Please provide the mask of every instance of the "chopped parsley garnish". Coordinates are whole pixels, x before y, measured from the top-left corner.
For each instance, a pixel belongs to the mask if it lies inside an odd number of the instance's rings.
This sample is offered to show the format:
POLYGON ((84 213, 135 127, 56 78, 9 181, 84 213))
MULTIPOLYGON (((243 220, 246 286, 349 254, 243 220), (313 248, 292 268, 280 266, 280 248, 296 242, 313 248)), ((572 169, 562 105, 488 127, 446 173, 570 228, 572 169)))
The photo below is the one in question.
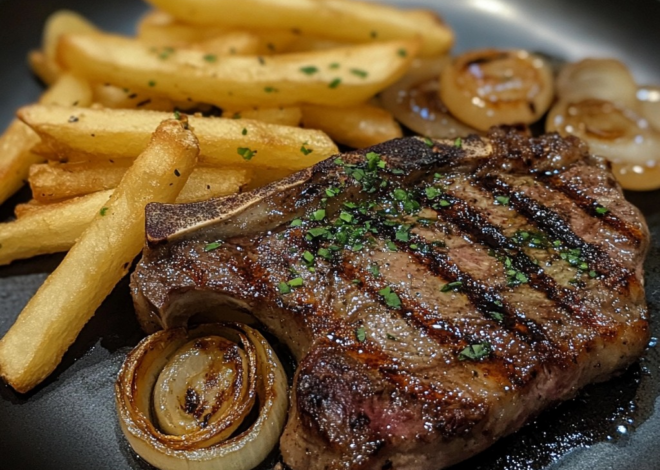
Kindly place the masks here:
POLYGON ((365 71, 360 69, 359 69, 354 68, 349 71, 353 74, 361 78, 365 78, 368 76, 368 72, 365 71))
POLYGON ((302 226, 302 220, 300 219, 294 219, 290 224, 291 227, 298 227, 302 226))
MULTIPOLYGON (((340 194, 341 190, 337 188, 331 187, 325 190, 326 195, 329 197, 334 197, 340 194)), ((345 205, 347 204, 349 203, 345 203, 345 205)))
POLYGON ((300 70, 303 73, 308 75, 312 75, 318 72, 318 68, 314 66, 307 66, 305 67, 301 67, 300 70))
POLYGON ((390 251, 394 252, 398 251, 397 247, 395 243, 391 241, 387 241, 386 244, 386 245, 389 250, 390 251))
POLYGON ((107 207, 103 207, 102 209, 101 207, 100 214, 102 216, 104 216, 108 213, 106 212, 110 209, 107 207))
POLYGON ((485 358, 489 356, 492 350, 490 343, 484 341, 484 342, 474 344, 467 347, 460 352, 458 356, 459 360, 463 361, 468 360, 477 361, 485 358))
POLYGON ((353 215, 347 212, 343 211, 340 214, 339 218, 345 222, 348 223, 354 222, 353 221, 354 218, 353 215))
POLYGON ((217 56, 213 54, 207 54, 203 56, 203 59, 207 62, 212 63, 217 61, 217 56))
POLYGON ((330 69, 338 69, 340 66, 340 64, 338 63, 331 63, 329 66, 330 69))
POLYGON ((317 238, 325 235, 329 233, 327 229, 322 227, 317 227, 309 230, 308 233, 311 237, 317 238))
POLYGON ((387 333, 386 336, 388 340, 397 341, 397 338, 393 335, 389 333, 387 333))
POLYGON ((442 190, 439 189, 435 187, 427 187, 425 190, 426 197, 430 200, 432 200, 436 198, 442 194, 442 190))
POLYGON ((451 291, 456 292, 460 290, 463 285, 463 281, 455 281, 446 284, 441 288, 441 292, 445 293, 451 291))
POLYGON ((434 144, 433 140, 427 137, 424 138, 424 143, 429 147, 433 147, 434 145, 434 144))
POLYGON ((493 311, 489 311, 488 314, 495 320, 499 322, 502 322, 504 318, 503 314, 501 312, 493 311))
POLYGON ((399 297, 396 293, 392 291, 391 287, 386 287, 378 292, 384 299, 387 306, 398 310, 401 306, 401 301, 399 297))
POLYGON ((589 273, 588 273, 591 278, 596 278, 597 276, 597 275, 596 271, 592 270, 590 270, 589 273))
POLYGON ((177 120, 181 120, 181 115, 180 111, 175 109, 174 112, 174 118, 177 120))
POLYGON ((207 252, 215 250, 219 248, 222 244, 222 242, 220 242, 216 241, 216 242, 209 243, 204 246, 204 251, 207 252))
POLYGON ((496 198, 495 196, 495 201, 500 205, 506 206, 509 205, 510 199, 510 197, 504 196, 497 196, 496 198))
POLYGON ((357 341, 361 343, 365 341, 366 339, 366 333, 364 328, 362 327, 360 327, 355 330, 355 333, 357 341))
POLYGON ((264 91, 267 93, 272 93, 280 91, 276 88, 272 86, 268 86, 264 88, 264 91))
POLYGON ((305 251, 302 256, 303 260, 308 266, 313 264, 315 259, 315 257, 311 252, 307 251, 305 251))
POLYGON ((329 249, 325 248, 320 248, 317 253, 318 253, 318 255, 327 260, 333 259, 332 258, 332 253, 329 249))
POLYGON ((148 82, 148 86, 150 87, 154 87, 156 84, 157 83, 153 80, 151 80, 148 82))
POLYGON ((232 116, 232 119, 241 119, 241 114, 239 112, 235 112, 232 116))
POLYGON ((300 149, 301 153, 306 156, 312 153, 313 151, 314 150, 306 147, 308 145, 306 141, 305 143, 303 143, 300 149))
POLYGON ((242 133, 243 137, 244 136, 248 134, 248 132, 247 128, 243 128, 242 133))
POLYGON ((368 269, 370 272, 374 277, 378 277, 380 274, 380 272, 378 264, 374 263, 370 265, 368 269))
POLYGON ((595 211, 597 215, 602 215, 600 216, 607 214, 609 211, 610 210, 602 206, 598 206, 595 211))
POLYGON ((291 288, 289 286, 286 282, 280 282, 278 285, 278 289, 280 294, 287 294, 291 292, 291 288))
POLYGON ((329 83, 328 87, 332 89, 333 89, 337 88, 340 84, 341 82, 341 78, 335 78, 329 83))
POLYGON ((454 142, 454 146, 459 149, 462 148, 462 139, 461 137, 457 137, 454 142))
POLYGON ((410 241, 410 233, 409 235, 410 226, 408 225, 401 225, 403 226, 399 226, 395 233, 395 239, 399 241, 406 242, 410 241))
POLYGON ((297 277, 287 282, 287 283, 290 287, 294 287, 294 288, 298 287, 302 287, 304 283, 303 279, 301 277, 297 277))
POLYGON ((397 54, 401 57, 407 57, 407 50, 405 49, 399 49, 397 52, 397 54))
POLYGON ((246 148, 238 147, 237 152, 244 160, 249 161, 256 155, 257 151, 246 148))
POLYGON ((324 209, 320 209, 315 211, 311 214, 311 219, 316 221, 320 221, 326 218, 326 212, 324 209))

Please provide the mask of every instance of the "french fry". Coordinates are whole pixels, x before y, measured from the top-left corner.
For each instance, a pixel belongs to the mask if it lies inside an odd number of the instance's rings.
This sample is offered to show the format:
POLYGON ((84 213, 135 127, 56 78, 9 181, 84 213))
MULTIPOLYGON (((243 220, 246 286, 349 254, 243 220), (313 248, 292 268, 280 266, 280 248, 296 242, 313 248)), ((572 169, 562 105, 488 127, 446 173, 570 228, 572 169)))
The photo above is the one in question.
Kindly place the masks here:
POLYGON ((300 107, 280 107, 278 108, 255 108, 236 111, 224 110, 223 115, 225 117, 235 119, 244 119, 260 121, 273 124, 296 127, 300 124, 302 117, 302 112, 300 107))
POLYGON ((126 275, 133 260, 144 244, 144 208, 149 201, 173 202, 195 165, 199 148, 192 132, 184 130, 181 122, 167 121, 158 128, 149 146, 126 174, 106 205, 101 209, 58 267, 47 279, 0 342, 0 375, 18 392, 25 393, 45 379, 55 368, 84 325, 121 278, 126 275))
POLYGON ((364 102, 400 78, 408 68, 419 47, 419 42, 414 40, 377 43, 316 52, 260 57, 229 56, 212 62, 207 61, 203 52, 179 48, 164 61, 148 46, 137 40, 117 36, 96 34, 92 35, 66 35, 59 41, 58 60, 67 68, 94 82, 109 82, 138 92, 153 93, 181 101, 191 100, 236 109, 258 106, 270 107, 295 105, 301 103, 341 106, 355 105, 364 102))
POLYGON ((227 27, 242 27, 254 29, 265 28, 276 28, 339 40, 355 42, 367 42, 377 40, 408 39, 421 37, 423 41, 421 52, 425 57, 446 53, 453 45, 453 33, 433 12, 424 10, 402 10, 388 5, 348 0, 191 0, 147 0, 154 6, 185 22, 198 25, 209 25, 227 27))
POLYGON ((75 33, 94 33, 99 32, 99 29, 78 13, 68 10, 59 10, 49 16, 46 21, 44 28, 42 42, 42 48, 47 60, 57 63, 56 52, 58 43, 60 39, 64 34, 75 33))
POLYGON ((365 104, 357 106, 342 108, 322 106, 306 105, 302 107, 302 121, 304 127, 319 129, 325 132, 335 141, 351 147, 358 148, 368 147, 395 138, 402 137, 402 131, 399 125, 388 111, 378 107, 365 104))
MULTIPOLYGON (((268 55, 286 51, 298 36, 289 30, 266 29, 250 30, 186 24, 178 21, 166 13, 159 11, 153 11, 145 15, 138 25, 137 34, 138 39, 150 45, 176 48, 190 46, 203 50, 208 42, 220 38, 231 39, 231 34, 238 34, 238 39, 242 33, 244 38, 250 37, 255 47, 242 49, 240 43, 238 47, 234 44, 235 54, 247 55, 249 49, 253 54, 268 55)), ((222 50, 232 53, 232 44, 222 50)))
POLYGON ((98 104, 106 108, 117 109, 139 109, 171 112, 175 107, 174 102, 168 98, 159 96, 140 94, 134 92, 127 88, 123 88, 112 85, 108 83, 97 83, 92 86, 94 103, 98 104))
MULTIPOLYGON (((22 187, 28 175, 30 165, 43 161, 42 157, 31 152, 32 147, 40 141, 39 137, 28 127, 18 120, 14 120, 0 138, 0 204, 22 187)), ((65 74, 40 98, 42 103, 67 105, 88 106, 91 101, 91 93, 87 83, 71 75, 65 74)))
MULTIPOLYGON (((105 161, 123 158, 134 158, 145 149, 152 132, 162 120, 172 115, 153 111, 79 109, 62 107, 33 105, 19 110, 18 116, 37 132, 43 140, 61 160, 74 161, 105 161)), ((281 126, 243 119, 207 118, 193 116, 188 119, 199 140, 201 150, 200 165, 218 167, 248 165, 252 167, 266 166, 287 168, 293 170, 303 169, 337 153, 337 147, 327 135, 320 131, 281 126)))
POLYGON ((28 62, 33 73, 46 85, 51 85, 56 82, 58 78, 62 75, 62 69, 53 61, 49 60, 43 52, 39 50, 33 50, 28 53, 28 62))
MULTIPOLYGON (((46 164, 33 165, 30 169, 29 181, 34 199, 41 203, 51 203, 99 191, 116 188, 129 167, 120 162, 114 164, 104 163, 46 164)), ((197 201, 238 192, 242 186, 246 185, 250 179, 250 171, 245 169, 198 167, 193 171, 177 199, 186 202, 197 201)))

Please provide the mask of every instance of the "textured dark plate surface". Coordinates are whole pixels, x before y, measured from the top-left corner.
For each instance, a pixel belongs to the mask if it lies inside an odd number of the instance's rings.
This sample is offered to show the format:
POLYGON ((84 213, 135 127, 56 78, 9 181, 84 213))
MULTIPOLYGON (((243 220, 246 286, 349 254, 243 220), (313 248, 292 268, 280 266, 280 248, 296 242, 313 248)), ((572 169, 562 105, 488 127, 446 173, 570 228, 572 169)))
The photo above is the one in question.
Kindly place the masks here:
MULTIPOLYGON (((17 395, 6 385, 0 385, 0 470, 72 470, 109 469, 116 470, 148 468, 127 448, 115 418, 112 384, 125 354, 142 336, 134 317, 126 280, 118 286, 67 353, 61 366, 45 383, 26 396, 17 395)), ((660 352, 652 346, 643 360, 621 376, 603 384, 591 386, 576 399, 542 415, 537 421, 455 469, 459 470, 586 469, 649 470, 660 469, 660 408, 660 352)), ((601 0, 420 0, 398 2, 413 6, 425 5, 438 9, 458 33, 457 50, 487 46, 523 47, 571 59, 587 56, 616 56, 628 62, 640 82, 660 84, 660 61, 656 52, 660 43, 660 3, 656 0, 605 1, 601 0)), ((131 33, 138 14, 147 8, 137 0, 94 1, 90 0, 0 0, 0 129, 10 121, 15 107, 34 101, 41 90, 25 64, 26 51, 39 45, 42 24, 48 14, 63 7, 77 10, 107 30, 131 33)), ((0 334, 4 334, 33 293, 57 264, 62 256, 42 257, 0 268, 0 334)), ((660 335, 660 192, 627 195, 646 214, 654 239, 646 265, 647 294, 653 319, 653 336, 660 335)), ((0 221, 10 217, 14 203, 29 196, 25 190, 0 208, 0 221)))

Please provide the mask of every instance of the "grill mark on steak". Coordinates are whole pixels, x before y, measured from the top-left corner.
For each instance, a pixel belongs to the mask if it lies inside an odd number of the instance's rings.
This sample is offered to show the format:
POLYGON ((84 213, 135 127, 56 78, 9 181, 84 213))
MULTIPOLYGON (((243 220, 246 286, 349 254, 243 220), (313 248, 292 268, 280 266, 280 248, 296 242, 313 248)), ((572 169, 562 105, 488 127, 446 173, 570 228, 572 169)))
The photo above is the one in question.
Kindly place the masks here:
POLYGON ((581 189, 563 180, 560 176, 554 175, 537 175, 537 179, 550 187, 563 193, 572 200, 573 203, 591 217, 598 219, 628 238, 635 246, 639 246, 643 238, 643 233, 639 228, 631 224, 609 211, 605 214, 601 215, 597 211, 600 206, 595 198, 590 197, 581 189))
POLYGON ((562 241, 570 247, 580 249, 593 265, 598 273, 604 276, 604 282, 608 287, 616 289, 622 295, 627 295, 630 286, 638 284, 634 274, 613 260, 598 246, 588 243, 574 233, 572 229, 559 214, 533 199, 514 189, 506 182, 496 176, 486 176, 477 180, 478 184, 491 191, 509 197, 510 205, 518 212, 551 236, 562 241))

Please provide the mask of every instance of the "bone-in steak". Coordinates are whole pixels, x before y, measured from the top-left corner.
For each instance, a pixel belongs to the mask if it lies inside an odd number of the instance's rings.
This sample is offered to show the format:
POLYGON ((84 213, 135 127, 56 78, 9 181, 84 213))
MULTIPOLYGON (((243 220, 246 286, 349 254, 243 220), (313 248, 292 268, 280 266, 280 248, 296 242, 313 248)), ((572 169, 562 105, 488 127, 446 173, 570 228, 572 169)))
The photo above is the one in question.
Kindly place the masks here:
POLYGON ((190 315, 210 311, 249 311, 290 347, 300 362, 294 379, 292 408, 281 443, 282 458, 292 469, 440 469, 467 458, 516 430, 543 409, 574 396, 587 382, 602 381, 631 364, 644 350, 649 333, 641 267, 650 239, 641 213, 626 201, 603 160, 590 156, 581 142, 552 135, 534 138, 499 129, 485 138, 471 137, 454 143, 409 137, 327 160, 290 178, 257 191, 224 199, 180 206, 150 205, 146 232, 150 243, 132 279, 134 300, 147 328, 185 324, 190 315))

